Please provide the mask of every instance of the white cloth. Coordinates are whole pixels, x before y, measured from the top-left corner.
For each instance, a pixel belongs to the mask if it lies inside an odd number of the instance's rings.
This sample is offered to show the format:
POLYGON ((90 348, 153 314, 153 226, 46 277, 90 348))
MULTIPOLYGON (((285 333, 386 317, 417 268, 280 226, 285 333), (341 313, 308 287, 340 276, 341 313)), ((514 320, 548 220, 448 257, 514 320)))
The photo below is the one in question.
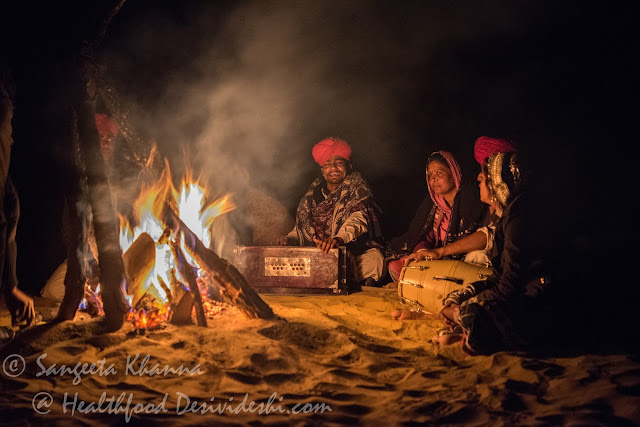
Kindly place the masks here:
POLYGON ((358 276, 358 280, 361 281, 369 277, 370 277, 377 281, 381 277, 384 265, 384 257, 381 251, 376 248, 371 248, 362 254, 356 257, 356 263, 358 276))

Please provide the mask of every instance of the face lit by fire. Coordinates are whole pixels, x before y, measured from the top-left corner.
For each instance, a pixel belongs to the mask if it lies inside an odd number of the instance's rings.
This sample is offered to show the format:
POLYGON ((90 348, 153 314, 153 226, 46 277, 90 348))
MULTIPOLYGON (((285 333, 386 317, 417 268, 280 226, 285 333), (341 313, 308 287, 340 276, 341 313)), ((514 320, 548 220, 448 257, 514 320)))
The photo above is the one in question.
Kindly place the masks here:
POLYGON ((442 195, 446 195, 452 192, 456 193, 456 187, 452 172, 450 168, 439 161, 431 161, 427 167, 427 182, 432 191, 436 194, 442 195))
POLYGON ((322 174, 327 184, 327 188, 332 191, 342 184, 348 172, 349 166, 349 161, 340 156, 332 156, 321 168, 322 174))
POLYGON ((481 201, 489 205, 493 204, 491 197, 490 191, 487 184, 487 178, 484 172, 481 170, 477 178, 479 184, 480 196, 481 201))
POLYGON ((116 136, 109 134, 107 135, 100 135, 100 147, 101 153, 105 162, 110 162, 113 156, 115 149, 115 142, 116 136))

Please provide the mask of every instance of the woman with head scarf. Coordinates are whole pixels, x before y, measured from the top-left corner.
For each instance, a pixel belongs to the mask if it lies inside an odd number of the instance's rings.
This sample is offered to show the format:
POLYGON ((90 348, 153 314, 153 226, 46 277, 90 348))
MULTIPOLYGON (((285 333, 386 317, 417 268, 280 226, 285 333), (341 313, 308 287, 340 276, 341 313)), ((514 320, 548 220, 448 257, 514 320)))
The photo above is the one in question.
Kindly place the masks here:
POLYGON ((492 155, 486 160, 478 177, 481 199, 495 208, 496 223, 495 242, 497 253, 494 263, 494 274, 485 280, 475 282, 460 290, 450 293, 443 302, 444 307, 439 316, 450 331, 439 340, 440 344, 450 344, 460 339, 463 349, 470 354, 489 354, 503 350, 523 350, 535 341, 535 331, 542 328, 532 317, 537 312, 539 321, 543 319, 544 298, 549 282, 542 269, 541 250, 539 243, 540 229, 535 226, 533 213, 535 208, 525 190, 525 178, 518 161, 517 154, 500 152, 492 155))
POLYGON ((474 232, 480 227, 488 222, 487 207, 480 201, 477 188, 473 185, 464 185, 461 170, 455 158, 448 151, 436 151, 427 158, 426 175, 429 195, 420 206, 407 232, 403 235, 392 240, 390 244, 390 251, 397 252, 405 251, 405 256, 390 262, 388 266, 390 277, 396 282, 405 264, 412 260, 423 258, 426 251, 444 246, 460 239, 474 232))
MULTIPOLYGON (((493 244, 495 232, 495 225, 493 221, 491 223, 483 226, 473 233, 463 238, 449 241, 444 246, 421 250, 415 255, 418 259, 423 258, 428 258, 436 260, 464 255, 464 261, 483 264, 490 263, 495 256, 495 248, 493 244)), ((474 147, 474 156, 476 160, 481 167, 491 155, 499 152, 508 153, 516 152, 515 146, 509 141, 504 139, 481 136, 476 141, 474 147)), ((489 205, 489 211, 492 215, 495 210, 494 204, 486 200, 482 200, 489 205)))

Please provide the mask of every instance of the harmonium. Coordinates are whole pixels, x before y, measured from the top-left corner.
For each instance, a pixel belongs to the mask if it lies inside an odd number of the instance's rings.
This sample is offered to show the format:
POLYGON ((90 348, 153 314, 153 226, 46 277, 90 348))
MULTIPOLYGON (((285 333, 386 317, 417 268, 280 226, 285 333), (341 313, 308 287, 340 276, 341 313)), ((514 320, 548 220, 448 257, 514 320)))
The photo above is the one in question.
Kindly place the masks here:
POLYGON ((334 294, 348 294, 352 280, 350 280, 351 268, 349 264, 345 246, 331 249, 327 254, 315 247, 269 246, 234 246, 233 251, 233 263, 243 275, 249 284, 260 293, 301 294, 315 294, 319 293, 334 294))

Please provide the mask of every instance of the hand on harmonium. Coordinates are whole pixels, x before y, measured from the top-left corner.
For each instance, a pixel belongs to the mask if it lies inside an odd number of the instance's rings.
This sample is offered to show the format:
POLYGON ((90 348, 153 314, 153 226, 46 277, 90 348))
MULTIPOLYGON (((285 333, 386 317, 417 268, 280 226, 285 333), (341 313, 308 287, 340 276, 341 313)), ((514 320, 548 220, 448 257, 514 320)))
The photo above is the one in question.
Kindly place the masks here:
POLYGON ((339 237, 335 237, 330 239, 321 240, 314 238, 312 239, 316 244, 317 248, 318 248, 324 253, 328 253, 330 249, 338 247, 344 245, 344 241, 339 237))

